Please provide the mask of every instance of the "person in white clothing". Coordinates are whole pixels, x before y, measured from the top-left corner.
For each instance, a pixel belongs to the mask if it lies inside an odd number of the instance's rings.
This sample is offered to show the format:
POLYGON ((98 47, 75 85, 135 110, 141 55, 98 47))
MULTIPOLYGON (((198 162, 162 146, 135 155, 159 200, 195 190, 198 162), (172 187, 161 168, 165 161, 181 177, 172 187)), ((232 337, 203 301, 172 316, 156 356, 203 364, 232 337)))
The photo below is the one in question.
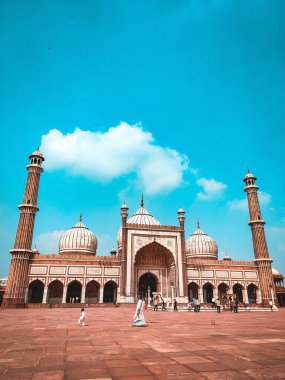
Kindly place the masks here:
POLYGON ((78 321, 78 325, 79 324, 83 326, 85 326, 86 314, 83 307, 82 309, 81 307, 81 315, 78 321))
POLYGON ((272 312, 273 310, 273 304, 272 299, 270 299, 269 304, 269 305, 271 309, 272 312))
POLYGON ((140 296, 138 301, 136 309, 133 320, 133 326, 138 327, 145 327, 146 325, 145 319, 144 316, 144 307, 145 303, 143 300, 141 296, 140 296))

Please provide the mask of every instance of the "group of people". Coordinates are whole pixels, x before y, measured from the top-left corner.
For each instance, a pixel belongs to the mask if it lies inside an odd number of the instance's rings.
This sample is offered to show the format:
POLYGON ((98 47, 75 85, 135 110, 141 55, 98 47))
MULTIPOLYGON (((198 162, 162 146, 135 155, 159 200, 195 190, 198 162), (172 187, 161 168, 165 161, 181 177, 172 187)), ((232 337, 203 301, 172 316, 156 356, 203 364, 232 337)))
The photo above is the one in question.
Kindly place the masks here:
POLYGON ((70 297, 70 303, 74 304, 75 303, 79 303, 80 301, 79 297, 70 297))
POLYGON ((199 312, 200 310, 200 300, 197 298, 193 297, 192 302, 189 300, 188 305, 188 311, 192 311, 193 308, 194 312, 199 312))

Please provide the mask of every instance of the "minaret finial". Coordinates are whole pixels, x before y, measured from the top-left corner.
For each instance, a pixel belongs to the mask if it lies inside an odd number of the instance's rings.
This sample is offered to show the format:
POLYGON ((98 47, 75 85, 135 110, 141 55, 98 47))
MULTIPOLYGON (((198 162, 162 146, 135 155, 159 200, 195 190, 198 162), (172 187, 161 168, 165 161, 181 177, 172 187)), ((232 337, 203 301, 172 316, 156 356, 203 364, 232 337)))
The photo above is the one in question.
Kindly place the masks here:
POLYGON ((197 219, 197 229, 200 229, 200 226, 199 219, 197 219))
POLYGON ((249 167, 247 170, 248 170, 248 173, 250 173, 249 167))
POLYGON ((39 152, 40 147, 39 144, 37 149, 39 152))
POLYGON ((141 207, 144 207, 144 197, 142 192, 141 201, 141 207))
POLYGON ((82 211, 80 211, 80 216, 79 221, 82 222, 82 211))

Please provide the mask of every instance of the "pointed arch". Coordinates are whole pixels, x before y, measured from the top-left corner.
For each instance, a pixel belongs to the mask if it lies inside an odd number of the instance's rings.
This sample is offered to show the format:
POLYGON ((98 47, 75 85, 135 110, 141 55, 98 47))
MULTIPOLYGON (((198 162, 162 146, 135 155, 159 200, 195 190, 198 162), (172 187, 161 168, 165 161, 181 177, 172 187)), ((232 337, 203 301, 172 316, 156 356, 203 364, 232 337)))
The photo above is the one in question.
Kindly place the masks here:
POLYGON ((134 257, 134 261, 136 266, 141 266, 145 265, 158 266, 167 268, 175 264, 175 260, 173 255, 170 250, 163 245, 155 241, 154 241, 140 248, 136 253, 134 257))
POLYGON ((81 302, 81 298, 82 286, 81 282, 77 280, 73 280, 68 284, 66 296, 66 303, 79 303, 81 302))
POLYGON ((62 303, 63 291, 63 285, 62 281, 58 280, 54 280, 49 284, 48 288, 47 301, 48 304, 58 304, 62 303))
POLYGON ((38 279, 33 281, 29 284, 28 293, 28 303, 42 303, 44 290, 44 283, 40 280, 38 279))
POLYGON ((92 303, 98 303, 99 301, 100 284, 96 281, 94 280, 92 280, 88 282, 86 286, 85 298, 85 302, 89 304, 92 303))

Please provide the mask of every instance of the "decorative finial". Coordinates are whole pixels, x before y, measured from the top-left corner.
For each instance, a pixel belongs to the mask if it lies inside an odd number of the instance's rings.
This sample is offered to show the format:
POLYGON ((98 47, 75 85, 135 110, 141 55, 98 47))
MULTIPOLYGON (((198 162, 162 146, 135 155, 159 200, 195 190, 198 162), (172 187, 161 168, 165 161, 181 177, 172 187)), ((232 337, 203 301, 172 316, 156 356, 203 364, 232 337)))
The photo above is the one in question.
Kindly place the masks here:
POLYGON ((247 170, 248 170, 248 173, 250 173, 249 167, 247 170))
POLYGON ((141 201, 141 207, 144 207, 144 197, 142 192, 141 201))
POLYGON ((37 149, 39 152, 40 147, 39 145, 37 149))
POLYGON ((199 219, 197 219, 197 229, 200 229, 200 226, 199 219))
POLYGON ((82 222, 82 210, 80 213, 80 217, 79 221, 82 222))

